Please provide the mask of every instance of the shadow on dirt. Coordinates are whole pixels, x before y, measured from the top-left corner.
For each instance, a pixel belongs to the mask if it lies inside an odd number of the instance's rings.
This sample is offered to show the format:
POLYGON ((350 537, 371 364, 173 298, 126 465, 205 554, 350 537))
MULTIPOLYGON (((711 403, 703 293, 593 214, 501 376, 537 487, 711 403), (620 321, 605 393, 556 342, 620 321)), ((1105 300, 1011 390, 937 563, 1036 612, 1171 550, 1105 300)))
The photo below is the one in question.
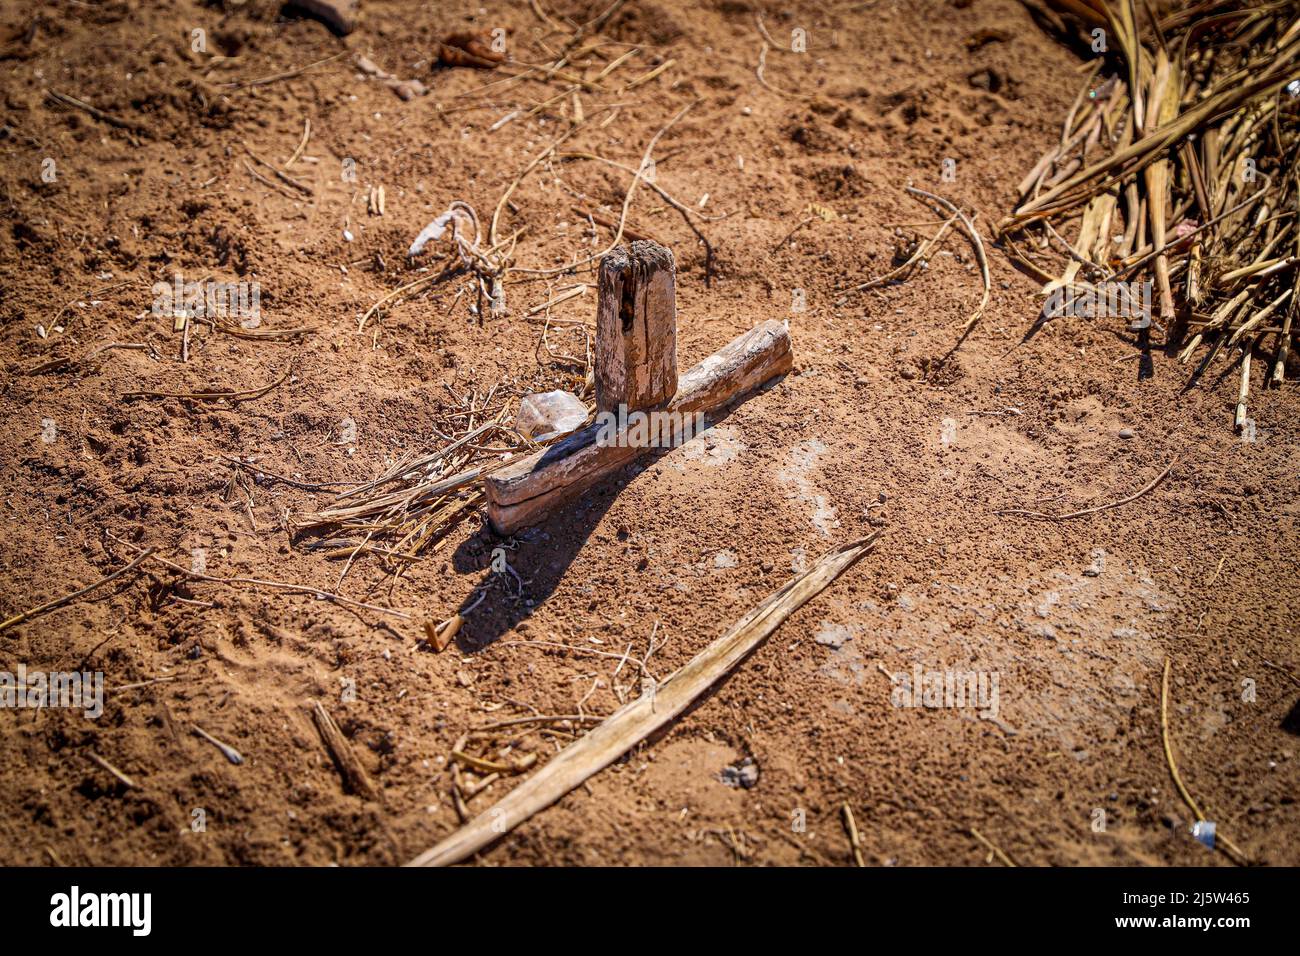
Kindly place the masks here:
MULTIPOLYGON (((541 523, 505 539, 493 531, 487 523, 457 548, 451 562, 457 574, 484 572, 483 578, 457 610, 466 619, 455 641, 462 653, 480 652, 527 618, 550 597, 618 494, 640 474, 666 454, 683 454, 680 447, 651 450, 541 523)), ((617 593, 602 593, 598 578, 580 585, 593 613, 601 603, 617 600, 617 593)), ((725 421, 737 405, 733 404, 708 415, 706 429, 695 437, 699 441, 711 428, 725 421)), ((785 375, 770 381, 740 399, 750 398, 780 384, 785 375)))
MULTIPOLYGON (((466 620, 456 639, 458 648, 467 654, 481 651, 527 618, 551 595, 619 493, 653 459, 647 456, 588 492, 579 500, 538 525, 527 528, 508 538, 497 535, 485 521, 481 529, 458 546, 451 563, 458 574, 486 573, 458 610, 466 620)), ((592 605, 609 596, 600 594, 596 583, 582 585, 589 590, 592 605)))

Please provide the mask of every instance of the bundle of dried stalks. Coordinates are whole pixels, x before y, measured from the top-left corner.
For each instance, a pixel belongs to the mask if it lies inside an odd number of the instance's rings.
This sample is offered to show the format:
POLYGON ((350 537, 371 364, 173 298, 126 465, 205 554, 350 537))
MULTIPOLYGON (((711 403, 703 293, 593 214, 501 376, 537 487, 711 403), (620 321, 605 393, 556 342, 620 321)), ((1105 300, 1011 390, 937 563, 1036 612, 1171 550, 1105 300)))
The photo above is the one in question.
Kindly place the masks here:
POLYGON ((307 548, 329 559, 344 561, 339 585, 360 556, 372 556, 391 577, 389 593, 410 566, 436 551, 465 520, 476 513, 483 502, 482 479, 518 455, 528 453, 549 442, 535 442, 513 428, 513 418, 523 394, 560 388, 572 389, 583 395, 590 393, 592 376, 589 334, 580 324, 568 331, 579 340, 588 342, 584 359, 555 351, 546 338, 556 335, 547 303, 544 307, 546 323, 538 346, 538 371, 527 380, 498 383, 482 394, 472 391, 461 396, 448 386, 453 402, 437 419, 437 448, 408 453, 373 480, 341 490, 325 506, 308 514, 290 515, 290 529, 297 540, 312 538, 307 548))
POLYGON ((1223 349, 1240 349, 1242 376, 1235 425, 1245 424, 1251 353, 1262 350, 1272 357, 1271 382, 1283 380, 1300 293, 1300 76, 1300 3, 1199 0, 1163 15, 1131 0, 1047 0, 1048 7, 1082 19, 1102 57, 1088 73, 1062 126, 1061 137, 1020 183, 1020 205, 998 226, 1001 240, 1014 261, 1041 281, 1050 300, 1044 318, 1067 313, 1095 315, 1099 310, 1134 316, 1135 331, 1149 326, 1154 312, 1184 362, 1206 346, 1197 374, 1223 349), (1061 306, 1082 301, 1082 310, 1061 306), (1074 241, 1063 238, 1072 225, 1074 241))
POLYGON ((394 584, 409 565, 431 551, 482 502, 482 492, 476 487, 481 477, 501 462, 502 453, 529 449, 533 445, 505 424, 508 412, 505 402, 490 392, 479 409, 471 407, 469 420, 462 433, 434 452, 407 455, 374 480, 338 493, 329 504, 313 513, 294 517, 292 527, 295 535, 321 534, 309 547, 329 558, 345 561, 340 582, 360 555, 373 555, 392 576, 394 584), (486 444, 504 438, 505 446, 486 444), (475 417, 487 419, 475 425, 475 417))

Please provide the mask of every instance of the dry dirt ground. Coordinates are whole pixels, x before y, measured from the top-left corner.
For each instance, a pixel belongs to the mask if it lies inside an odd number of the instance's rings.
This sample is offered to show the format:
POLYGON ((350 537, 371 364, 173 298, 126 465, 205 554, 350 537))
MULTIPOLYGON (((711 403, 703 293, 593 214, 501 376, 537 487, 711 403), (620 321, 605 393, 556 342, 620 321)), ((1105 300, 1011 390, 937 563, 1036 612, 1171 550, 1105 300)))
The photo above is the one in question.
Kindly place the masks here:
MULTIPOLYGON (((359 27, 345 40, 263 2, 5 2, 0 67, 4 120, 0 295, 0 617, 63 595, 128 563, 134 542, 210 574, 298 582, 409 612, 411 621, 264 587, 188 582, 160 565, 0 634, 0 668, 103 670, 109 690, 101 718, 52 709, 0 711, 0 861, 9 864, 392 864, 411 858, 457 826, 447 755, 465 729, 522 712, 610 714, 630 681, 613 660, 509 642, 543 640, 642 655, 652 631, 665 643, 650 668, 666 676, 820 552, 882 527, 880 546, 801 611, 684 718, 476 858, 483 864, 849 864, 841 805, 852 806, 869 865, 982 865, 993 860, 972 827, 1021 864, 1232 864, 1193 841, 1161 747, 1160 668, 1171 658, 1170 735, 1185 783, 1222 832, 1261 864, 1300 864, 1299 651, 1291 603, 1300 555, 1296 387, 1252 390, 1253 443, 1231 431, 1237 375, 1221 362, 1194 386, 1160 341, 1144 352, 1121 320, 1065 319, 1032 336, 1036 287, 991 246, 992 303, 972 334, 949 356, 981 287, 972 253, 959 233, 909 282, 836 303, 843 288, 889 269, 899 243, 894 224, 936 219, 903 191, 908 182, 964 203, 986 237, 1070 106, 1081 61, 1008 0, 760 4, 750 0, 631 2, 604 25, 606 44, 569 68, 590 78, 634 45, 639 51, 580 99, 587 121, 564 146, 636 166, 651 137, 684 105, 695 105, 655 146, 656 182, 695 211, 714 262, 677 212, 644 186, 635 193, 629 219, 676 251, 682 368, 764 318, 789 319, 796 368, 685 447, 661 456, 508 545, 524 591, 515 602, 493 587, 448 651, 430 653, 417 622, 444 619, 486 578, 494 538, 475 515, 396 584, 371 560, 348 571, 289 537, 287 522, 331 498, 298 485, 369 480, 408 451, 436 448, 464 396, 566 382, 574 368, 536 356, 541 326, 524 315, 574 278, 508 282, 509 317, 479 321, 463 280, 426 288, 357 331, 360 313, 421 271, 404 253, 418 230, 459 197, 489 216, 506 186, 574 117, 571 96, 521 115, 565 88, 555 77, 478 90, 504 74, 431 65, 433 44, 451 31, 504 29, 514 61, 542 63, 567 40, 526 4, 364 0, 359 27), (262 330, 314 329, 288 341, 251 341, 195 325, 187 357, 149 287, 174 275, 260 283, 262 330), (890 674, 920 669, 997 674, 999 711, 892 706, 890 674), (347 794, 310 718, 310 700, 325 701, 383 794, 380 802, 347 794), (1062 523, 996 513, 1017 506, 1056 513, 1117 501, 1174 463, 1166 480, 1136 502, 1062 523), (251 175, 244 145, 278 165, 295 153, 307 118, 313 134, 291 171, 311 194, 251 175), (354 51, 431 91, 406 103, 352 65, 354 51), (247 391, 280 383, 253 401, 123 397, 132 392, 247 391), (777 43, 806 30, 807 52, 770 51, 760 85, 758 12, 777 43), (266 477, 228 496, 236 455, 297 484, 266 477), (753 787, 727 786, 722 771, 750 757, 759 770, 753 787), (195 726, 240 750, 244 763, 231 765, 195 726), (384 185, 385 215, 367 215, 368 188, 384 185), (48 97, 50 89, 94 105, 100 116, 48 97), (92 752, 136 782, 128 789, 90 758, 92 752), (835 211, 791 235, 813 204, 835 211), (299 75, 245 84, 340 54, 299 75), (622 85, 671 59, 660 75, 629 90, 622 85), (136 344, 63 365, 107 343, 136 344)), ((524 177, 502 215, 520 268, 560 265, 599 252, 613 232, 574 214, 575 205, 617 218, 631 175, 608 164, 552 157, 524 177)), ((608 5, 542 0, 550 15, 587 22, 608 5)), ((555 318, 594 322, 591 294, 554 307, 555 318)), ((544 760, 568 738, 531 734, 515 746, 544 760)), ((482 812, 512 784, 499 780, 469 806, 482 812)))

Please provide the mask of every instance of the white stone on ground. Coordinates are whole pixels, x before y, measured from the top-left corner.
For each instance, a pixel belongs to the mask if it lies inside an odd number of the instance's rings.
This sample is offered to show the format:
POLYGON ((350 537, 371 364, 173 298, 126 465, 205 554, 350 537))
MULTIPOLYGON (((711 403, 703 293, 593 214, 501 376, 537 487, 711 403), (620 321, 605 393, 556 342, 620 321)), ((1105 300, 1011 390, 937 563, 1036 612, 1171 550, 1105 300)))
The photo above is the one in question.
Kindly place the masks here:
POLYGON ((567 391, 556 390, 550 392, 529 394, 522 399, 516 422, 517 429, 529 439, 541 440, 575 431, 586 422, 588 415, 587 408, 577 396, 567 391))

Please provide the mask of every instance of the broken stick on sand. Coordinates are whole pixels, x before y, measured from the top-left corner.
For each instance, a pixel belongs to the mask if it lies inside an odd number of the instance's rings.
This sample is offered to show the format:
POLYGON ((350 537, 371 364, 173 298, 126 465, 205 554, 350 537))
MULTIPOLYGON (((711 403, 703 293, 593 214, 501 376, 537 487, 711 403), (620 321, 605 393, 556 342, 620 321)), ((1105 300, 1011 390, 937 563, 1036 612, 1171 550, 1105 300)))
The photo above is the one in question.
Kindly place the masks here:
POLYGON ((312 716, 322 740, 334 761, 349 792, 370 800, 380 800, 380 793, 375 787, 349 741, 327 710, 317 701, 312 701, 312 716))
POLYGON ((406 865, 417 866, 443 866, 462 861, 568 793, 677 716, 775 631, 791 614, 825 588, 875 546, 879 532, 827 554, 748 613, 724 635, 715 640, 680 670, 620 709, 578 741, 567 747, 533 776, 485 812, 406 865))

